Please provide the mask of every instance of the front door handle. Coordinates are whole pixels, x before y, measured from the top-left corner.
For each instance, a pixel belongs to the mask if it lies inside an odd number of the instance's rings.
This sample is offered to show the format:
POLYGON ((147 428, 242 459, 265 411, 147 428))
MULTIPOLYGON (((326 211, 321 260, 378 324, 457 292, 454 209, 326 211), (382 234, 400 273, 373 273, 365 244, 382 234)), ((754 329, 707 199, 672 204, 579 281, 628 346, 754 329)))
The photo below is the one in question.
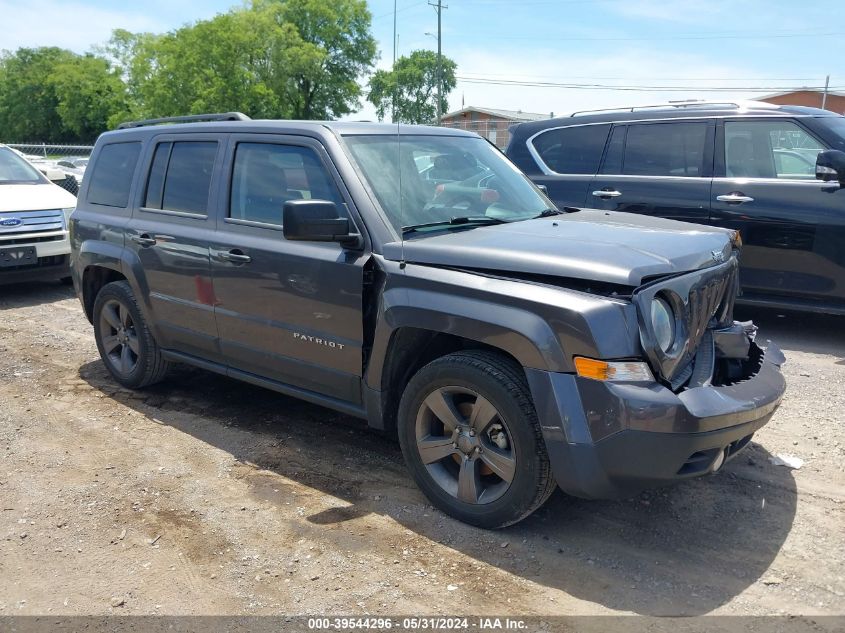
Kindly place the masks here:
POLYGON ((135 235, 131 236, 131 240, 136 243, 143 247, 150 247, 156 245, 156 239, 148 234, 144 233, 145 234, 135 235))
POLYGON ((733 192, 731 193, 717 196, 717 201, 724 202, 731 204, 740 204, 748 202, 753 202, 754 198, 745 195, 740 192, 733 192))
POLYGON ((233 249, 229 251, 218 252, 218 257, 222 260, 237 264, 243 264, 251 262, 251 257, 247 255, 239 249, 233 249))
POLYGON ((610 189, 603 189, 591 192, 593 196, 605 199, 615 198, 620 196, 623 194, 619 191, 610 189))

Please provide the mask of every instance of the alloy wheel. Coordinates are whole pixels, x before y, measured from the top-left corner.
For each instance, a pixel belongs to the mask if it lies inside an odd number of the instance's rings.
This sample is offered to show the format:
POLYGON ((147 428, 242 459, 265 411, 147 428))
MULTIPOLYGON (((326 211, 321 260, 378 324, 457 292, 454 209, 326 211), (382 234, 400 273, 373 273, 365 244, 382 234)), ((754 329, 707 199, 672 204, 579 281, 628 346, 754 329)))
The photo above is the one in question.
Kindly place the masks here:
POLYGON ((100 313, 100 333, 102 349, 106 358, 115 370, 123 376, 130 376, 137 366, 140 353, 139 339, 134 321, 128 308, 121 301, 111 299, 104 304, 100 313))
POLYGON ((481 395, 467 388, 451 386, 435 389, 423 400, 416 418, 416 447, 422 461, 434 481, 444 490, 466 504, 487 504, 499 499, 508 489, 516 474, 517 462, 511 434, 505 421, 492 403, 481 395))

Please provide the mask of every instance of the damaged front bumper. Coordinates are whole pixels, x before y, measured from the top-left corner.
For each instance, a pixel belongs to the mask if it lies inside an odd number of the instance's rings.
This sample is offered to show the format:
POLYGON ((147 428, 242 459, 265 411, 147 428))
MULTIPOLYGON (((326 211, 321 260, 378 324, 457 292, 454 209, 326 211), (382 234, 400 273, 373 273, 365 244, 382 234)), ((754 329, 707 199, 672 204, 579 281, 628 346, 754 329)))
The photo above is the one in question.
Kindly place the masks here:
POLYGON ((786 385, 779 366, 783 363, 783 354, 773 344, 764 350, 756 345, 746 331, 735 328, 731 331, 714 331, 712 338, 714 364, 721 357, 731 358, 742 352, 743 338, 747 343, 747 363, 754 363, 754 374, 718 387, 706 380, 677 392, 659 383, 616 383, 533 369, 526 371, 549 455, 558 484, 567 493, 584 498, 611 498, 633 494, 640 490, 712 472, 746 445, 754 432, 767 423, 781 401, 786 385))

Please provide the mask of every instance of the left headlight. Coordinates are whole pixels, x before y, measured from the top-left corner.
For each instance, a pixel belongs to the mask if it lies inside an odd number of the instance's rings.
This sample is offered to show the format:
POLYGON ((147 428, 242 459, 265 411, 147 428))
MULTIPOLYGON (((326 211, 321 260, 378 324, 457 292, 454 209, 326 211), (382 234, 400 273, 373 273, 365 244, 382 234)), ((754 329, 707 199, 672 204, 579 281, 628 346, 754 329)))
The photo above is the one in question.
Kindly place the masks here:
POLYGON ((69 208, 64 208, 62 209, 64 220, 64 228, 67 230, 70 226, 70 217, 72 212, 74 211, 75 207, 71 207, 69 208))
POLYGON ((671 307, 667 301, 660 297, 655 297, 652 302, 651 309, 651 322, 652 328, 657 344, 664 353, 669 351, 672 347, 674 343, 676 335, 675 328, 675 316, 671 307))

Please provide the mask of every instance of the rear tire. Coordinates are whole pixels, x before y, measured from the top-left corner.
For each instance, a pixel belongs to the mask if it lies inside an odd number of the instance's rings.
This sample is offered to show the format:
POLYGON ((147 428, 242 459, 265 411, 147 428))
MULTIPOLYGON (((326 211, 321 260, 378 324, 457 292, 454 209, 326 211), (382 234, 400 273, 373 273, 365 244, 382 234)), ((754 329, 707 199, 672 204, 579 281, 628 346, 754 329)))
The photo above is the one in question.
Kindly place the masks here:
POLYGON ((136 389, 151 385, 162 380, 168 370, 168 362, 162 357, 160 348, 148 328, 129 284, 125 281, 116 281, 107 284, 99 291, 94 304, 93 317, 95 338, 102 360, 116 381, 125 387, 136 389))
POLYGON ((543 504, 555 489, 555 483, 536 413, 522 368, 510 359, 499 354, 483 351, 466 351, 446 355, 426 365, 409 382, 401 399, 398 418, 398 436, 405 460, 417 484, 432 503, 448 515, 478 527, 493 529, 513 524, 528 516, 543 504))

